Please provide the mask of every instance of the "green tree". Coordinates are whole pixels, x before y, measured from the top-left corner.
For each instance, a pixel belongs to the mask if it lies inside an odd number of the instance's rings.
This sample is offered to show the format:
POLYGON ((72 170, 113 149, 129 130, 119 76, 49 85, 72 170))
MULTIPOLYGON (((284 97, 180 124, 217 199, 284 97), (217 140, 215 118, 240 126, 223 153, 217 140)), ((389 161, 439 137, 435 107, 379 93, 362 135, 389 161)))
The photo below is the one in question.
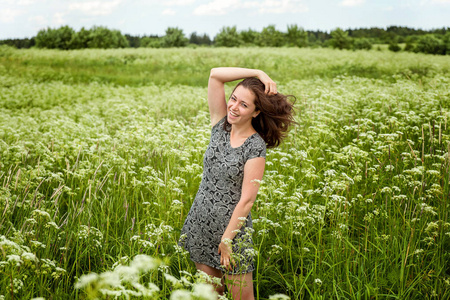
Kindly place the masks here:
POLYGON ((450 31, 449 31, 443 36, 442 40, 444 44, 446 50, 446 54, 449 55, 450 53, 450 31))
POLYGON ((215 46, 222 47, 237 47, 241 45, 242 43, 242 39, 241 41, 240 35, 237 31, 236 26, 232 26, 234 27, 223 27, 217 35, 215 36, 214 41, 215 46))
POLYGON ((187 45, 188 41, 183 32, 183 30, 176 27, 170 27, 166 29, 166 34, 162 39, 161 43, 162 47, 168 48, 171 47, 184 47, 187 45))
POLYGON ((276 47, 280 47, 284 45, 285 43, 285 38, 282 32, 278 31, 275 27, 275 25, 270 25, 262 29, 262 31, 260 37, 259 45, 261 46, 276 47))
POLYGON ((354 41, 353 45, 354 49, 359 50, 365 49, 366 50, 370 50, 372 47, 372 43, 368 40, 370 39, 362 38, 356 38, 358 39, 354 39, 354 41))
POLYGON ((128 42, 130 47, 134 48, 138 48, 140 46, 141 38, 140 36, 133 36, 129 34, 126 34, 124 35, 128 42))
POLYGON ((401 49, 397 42, 393 41, 392 40, 389 44, 389 47, 388 48, 390 51, 397 52, 401 51, 401 49))
POLYGON ((329 34, 331 34, 331 38, 329 41, 330 45, 334 48, 341 49, 350 49, 351 47, 352 41, 350 37, 348 36, 348 32, 345 31, 340 28, 336 29, 329 34))
POLYGON ((128 42, 126 38, 122 35, 120 31, 116 30, 111 30, 105 27, 101 26, 94 26, 90 31, 89 40, 87 44, 89 48, 104 48, 102 49, 111 48, 121 48, 128 47, 128 42))
POLYGON ((59 49, 66 50, 71 48, 71 44, 73 37, 75 34, 74 30, 68 26, 62 26, 57 29, 53 29, 49 27, 47 29, 43 29, 39 31, 36 37, 36 45, 38 48, 59 49))
POLYGON ((199 45, 211 45, 211 40, 209 36, 207 34, 199 35, 195 32, 192 32, 189 39, 189 43, 199 45))
POLYGON ((156 48, 161 48, 162 46, 162 38, 157 37, 148 37, 146 36, 141 39, 140 45, 141 47, 156 48))
POLYGON ((414 50, 416 52, 421 52, 429 54, 445 54, 446 50, 446 47, 443 41, 432 34, 428 34, 419 38, 419 39, 414 50))
POLYGON ((91 30, 85 29, 83 26, 73 37, 71 44, 73 49, 81 49, 88 48, 89 43, 91 40, 91 30))
POLYGON ((253 45, 253 46, 257 45, 260 39, 260 33, 251 29, 247 29, 249 30, 244 30, 240 31, 239 35, 240 39, 244 45, 249 46, 253 45))
POLYGON ((81 28, 73 37, 71 44, 71 48, 75 49, 92 48, 120 48, 129 47, 129 43, 126 37, 118 30, 111 30, 105 27, 101 26, 94 26, 90 29, 81 28))
POLYGON ((289 25, 288 24, 287 29, 286 37, 288 45, 292 47, 296 46, 299 47, 306 47, 308 44, 308 35, 306 31, 302 28, 297 26, 298 25, 289 25))

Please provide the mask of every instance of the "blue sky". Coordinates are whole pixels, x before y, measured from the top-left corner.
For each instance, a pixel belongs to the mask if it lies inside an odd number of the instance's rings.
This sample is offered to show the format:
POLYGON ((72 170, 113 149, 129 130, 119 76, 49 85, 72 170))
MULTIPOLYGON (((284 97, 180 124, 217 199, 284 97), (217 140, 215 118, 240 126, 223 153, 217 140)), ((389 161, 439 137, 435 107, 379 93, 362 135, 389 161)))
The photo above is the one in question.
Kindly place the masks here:
POLYGON ((167 27, 180 27, 187 36, 194 31, 200 34, 207 33, 212 39, 223 26, 236 26, 240 30, 251 28, 259 31, 264 27, 273 23, 278 30, 285 31, 288 24, 296 24, 308 30, 324 30, 329 31, 335 28, 385 27, 395 25, 426 29, 450 27, 450 0, 283 0, 134 0, 84 0, 80 1, 70 0, 0 0, 0 39, 34 37, 40 29, 48 27, 56 28, 62 25, 68 25, 77 30, 83 27, 89 28, 95 25, 100 25, 134 35, 154 34, 163 35, 167 27))

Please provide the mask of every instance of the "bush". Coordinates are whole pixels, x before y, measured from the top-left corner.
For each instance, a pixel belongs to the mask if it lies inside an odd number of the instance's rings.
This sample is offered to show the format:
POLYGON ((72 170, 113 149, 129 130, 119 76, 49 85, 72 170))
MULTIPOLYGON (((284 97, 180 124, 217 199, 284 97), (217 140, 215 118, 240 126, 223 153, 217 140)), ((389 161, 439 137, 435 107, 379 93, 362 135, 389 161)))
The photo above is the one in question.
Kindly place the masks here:
POLYGON ((75 34, 74 30, 68 26, 63 26, 57 29, 53 29, 49 27, 47 29, 43 29, 39 31, 36 37, 36 46, 39 48, 58 49, 67 50, 72 48, 72 40, 75 34))
POLYGON ((337 29, 331 32, 331 38, 329 41, 329 45, 334 48, 341 49, 350 49, 351 47, 352 41, 350 37, 348 37, 348 32, 344 31, 340 28, 337 28, 337 29))
POLYGON ((414 45, 413 43, 407 42, 405 46, 404 51, 409 51, 407 52, 413 51, 415 46, 414 45))
POLYGON ((391 51, 396 52, 397 52, 401 51, 401 47, 397 44, 399 43, 393 42, 392 41, 389 45, 388 49, 391 51))
POLYGON ((274 47, 280 47, 284 45, 285 41, 283 33, 277 30, 276 31, 275 25, 270 25, 262 29, 260 37, 260 41, 257 43, 261 46, 274 47))
POLYGON ((201 45, 211 45, 211 43, 212 43, 210 38, 206 33, 201 36, 202 35, 197 35, 196 31, 190 34, 189 42, 190 44, 201 45))
POLYGON ((245 46, 256 46, 260 39, 260 33, 251 29, 246 30, 240 31, 239 35, 240 39, 245 46))
POLYGON ((308 35, 306 31, 302 28, 297 26, 298 25, 288 25, 287 30, 286 39, 287 37, 287 42, 289 46, 306 47, 308 44, 308 35))
POLYGON ((185 36, 182 29, 170 27, 166 29, 166 35, 162 38, 161 42, 161 46, 166 48, 173 47, 184 47, 188 44, 188 40, 185 36))
POLYGON ((63 26, 57 29, 48 28, 39 31, 36 37, 36 45, 38 48, 59 49, 66 50, 71 49, 94 48, 123 48, 129 46, 128 40, 117 30, 111 30, 105 27, 99 26, 95 26, 88 30, 83 27, 77 34, 73 29, 68 26, 63 26))
POLYGON ((121 48, 128 47, 128 40, 122 35, 120 31, 116 30, 111 30, 105 27, 101 26, 95 26, 90 30, 89 37, 89 41, 87 42, 88 48, 104 48, 102 49, 111 48, 121 48))
POLYGON ((217 35, 215 36, 214 41, 215 46, 222 47, 237 47, 241 45, 242 43, 240 36, 237 31, 236 26, 232 26, 234 27, 223 27, 217 35))
POLYGON ((429 54, 445 54, 446 50, 446 47, 443 41, 432 34, 428 34, 419 38, 419 39, 415 48, 414 49, 415 52, 421 52, 429 54))
POLYGON ((358 50, 363 49, 369 50, 372 48, 372 44, 368 39, 364 38, 357 38, 359 39, 355 39, 353 45, 354 49, 358 50))
POLYGON ((160 48, 162 47, 162 43, 161 38, 155 37, 143 37, 140 44, 141 47, 156 48, 160 48))

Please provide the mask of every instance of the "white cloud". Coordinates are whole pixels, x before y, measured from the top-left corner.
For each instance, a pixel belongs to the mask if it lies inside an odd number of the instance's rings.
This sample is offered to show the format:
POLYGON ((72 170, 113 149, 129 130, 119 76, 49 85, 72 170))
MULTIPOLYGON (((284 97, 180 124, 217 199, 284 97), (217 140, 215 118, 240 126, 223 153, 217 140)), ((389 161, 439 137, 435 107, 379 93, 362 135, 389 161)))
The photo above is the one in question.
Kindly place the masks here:
POLYGON ((177 14, 175 13, 177 12, 173 10, 169 8, 170 9, 164 9, 166 10, 162 11, 162 15, 169 15, 169 16, 177 14))
POLYGON ((344 0, 339 4, 342 6, 348 6, 350 7, 360 5, 364 3, 366 1, 364 0, 344 0))
POLYGON ((3 23, 10 23, 14 22, 15 18, 23 13, 21 12, 23 11, 19 10, 6 8, 7 9, 4 9, 0 10, 0 22, 3 23))
POLYGON ((433 3, 444 4, 450 4, 450 0, 432 0, 433 3))
POLYGON ((168 6, 184 6, 189 5, 195 3, 196 0, 170 0, 168 1, 164 1, 163 5, 168 6))
POLYGON ((278 14, 283 13, 293 13, 304 12, 308 10, 307 6, 303 2, 302 0, 275 0, 253 1, 225 0, 214 0, 214 1, 198 6, 193 13, 195 15, 224 15, 234 10, 247 9, 251 12, 254 11, 261 14, 270 13, 274 13, 278 14))
POLYGON ((47 20, 44 16, 40 15, 38 16, 29 17, 28 20, 29 21, 33 22, 40 26, 42 26, 46 24, 47 24, 47 20))
POLYGON ((19 5, 26 6, 35 4, 38 1, 34 0, 21 0, 14 2, 19 5))
POLYGON ((301 1, 297 0, 283 0, 279 1, 271 0, 267 0, 259 4, 259 9, 258 9, 260 13, 275 13, 279 14, 286 13, 295 13, 304 12, 308 11, 308 7, 301 1))
POLYGON ((2 4, 17 5, 25 6, 27 5, 31 5, 37 2, 39 0, 2 0, 4 1, 0 1, 0 3, 3 2, 2 4))
POLYGON ((78 3, 73 3, 69 5, 69 10, 78 10, 84 13, 84 14, 93 16, 108 15, 112 13, 116 7, 120 4, 121 0, 115 0, 113 1, 90 1, 78 3))
POLYGON ((66 22, 63 17, 64 17, 65 14, 63 13, 55 13, 53 17, 53 23, 57 25, 62 25, 66 23, 66 22))
POLYGON ((238 4, 239 6, 239 1, 237 0, 214 0, 214 1, 204 4, 201 5, 196 8, 193 13, 196 15, 223 15, 235 9, 238 4))

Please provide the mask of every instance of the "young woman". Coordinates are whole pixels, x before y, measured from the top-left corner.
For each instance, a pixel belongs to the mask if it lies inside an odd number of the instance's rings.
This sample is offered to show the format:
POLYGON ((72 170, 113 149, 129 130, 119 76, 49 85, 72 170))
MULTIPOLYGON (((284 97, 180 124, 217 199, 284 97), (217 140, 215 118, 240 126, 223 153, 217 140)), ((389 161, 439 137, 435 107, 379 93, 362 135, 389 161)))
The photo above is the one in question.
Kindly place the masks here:
MULTIPOLYGON (((223 279, 225 273, 227 288, 233 295, 233 299, 254 299, 253 292, 252 272, 254 268, 252 250, 251 230, 252 224, 250 212, 257 195, 259 185, 258 181, 262 179, 265 166, 266 147, 277 147, 287 133, 288 128, 293 122, 293 105, 288 101, 288 97, 277 92, 277 87, 274 81, 261 70, 238 68, 215 68, 211 70, 208 86, 208 100, 212 129, 210 144, 205 152, 203 176, 197 195, 188 214, 181 232, 180 244, 188 251, 198 270, 203 271, 212 276, 223 279), (224 83, 245 78, 234 89, 227 104, 224 87, 224 83)), ((224 284, 215 288, 221 295, 224 291, 224 284)))

